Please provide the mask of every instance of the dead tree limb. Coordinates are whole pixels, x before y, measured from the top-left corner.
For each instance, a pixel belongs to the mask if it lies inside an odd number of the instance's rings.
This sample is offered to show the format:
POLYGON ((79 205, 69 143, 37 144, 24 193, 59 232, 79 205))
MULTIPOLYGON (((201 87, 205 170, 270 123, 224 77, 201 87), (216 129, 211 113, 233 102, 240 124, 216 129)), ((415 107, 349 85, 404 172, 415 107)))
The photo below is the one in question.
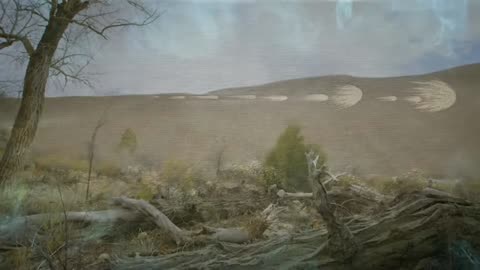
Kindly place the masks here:
POLYGON ((313 198, 316 209, 319 212, 326 224, 329 236, 328 243, 328 247, 330 254, 333 257, 344 259, 350 258, 357 252, 357 247, 352 234, 346 226, 335 216, 333 207, 329 200, 326 189, 322 182, 324 180, 330 175, 326 173, 326 166, 321 166, 320 170, 317 167, 317 163, 319 156, 315 154, 311 149, 309 152, 305 154, 308 162, 308 179, 312 188, 313 198))
POLYGON ((7 243, 18 243, 29 240, 31 235, 35 233, 41 225, 51 220, 57 216, 64 215, 63 219, 58 218, 58 222, 64 220, 68 222, 89 223, 103 223, 108 224, 140 221, 144 216, 137 212, 124 209, 112 209, 110 210, 105 210, 86 212, 47 213, 31 215, 4 220, 0 224, 0 243, 4 242, 7 243))
POLYGON ((86 195, 85 200, 88 201, 89 197, 89 193, 91 178, 92 171, 93 167, 93 163, 95 156, 96 137, 100 128, 104 126, 106 122, 106 114, 107 110, 105 110, 102 116, 98 121, 92 133, 91 138, 88 144, 88 154, 89 162, 88 171, 87 182, 86 195))
POLYGON ((190 232, 182 230, 178 227, 164 214, 159 210, 152 205, 147 202, 143 200, 138 200, 125 197, 114 198, 115 203, 129 209, 136 210, 150 217, 156 225, 171 235, 175 242, 179 245, 186 242, 190 239, 190 232))
MULTIPOLYGON (((349 225, 353 234, 361 247, 348 265, 342 259, 329 256, 326 244, 329 236, 325 230, 305 231, 293 236, 289 235, 276 237, 246 245, 209 245, 197 250, 178 253, 155 258, 120 258, 112 268, 116 270, 157 269, 268 269, 294 268, 299 269, 329 269, 334 270, 357 269, 378 269, 382 270, 401 269, 471 269, 478 268, 478 258, 470 256, 477 254, 480 243, 480 205, 442 194, 430 189, 417 192, 402 194, 387 204, 385 210, 373 216, 366 214, 363 219, 356 221, 349 225), (446 267, 439 268, 440 264, 446 267)), ((272 211, 273 206, 267 209, 272 211)))

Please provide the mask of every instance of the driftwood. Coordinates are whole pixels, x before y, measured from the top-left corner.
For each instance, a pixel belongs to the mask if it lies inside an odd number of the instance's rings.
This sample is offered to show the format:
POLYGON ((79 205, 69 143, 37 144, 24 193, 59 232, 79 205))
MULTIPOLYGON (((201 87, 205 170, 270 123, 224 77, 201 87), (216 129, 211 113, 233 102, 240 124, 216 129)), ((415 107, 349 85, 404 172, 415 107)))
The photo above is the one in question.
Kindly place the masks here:
POLYGON ((199 234, 209 234, 210 239, 219 241, 224 242, 235 243, 240 244, 248 242, 254 239, 253 238, 248 231, 242 228, 215 228, 207 226, 203 226, 203 231, 199 234))
POLYGON ((114 198, 114 203, 118 204, 126 208, 137 211, 151 218, 154 223, 160 228, 170 235, 175 241, 179 245, 188 241, 190 233, 181 229, 174 224, 168 217, 159 210, 152 205, 147 202, 143 200, 138 200, 125 197, 114 198))
MULTIPOLYGON (((334 197, 340 193, 350 192, 360 197, 373 201, 378 201, 376 202, 384 201, 389 198, 389 197, 362 186, 358 185, 351 185, 341 190, 337 190, 333 189, 334 190, 327 191, 328 195, 334 197)), ((310 199, 313 197, 313 193, 299 192, 287 192, 281 188, 276 194, 280 198, 306 199, 310 199)), ((446 192, 444 195, 448 195, 446 192)))
POLYGON ((366 216, 362 219, 350 222, 348 226, 355 238, 359 248, 356 254, 348 261, 330 255, 326 245, 328 238, 327 229, 322 229, 277 237, 245 245, 238 245, 225 243, 209 245, 197 250, 177 253, 160 257, 149 258, 119 259, 112 268, 121 270, 140 269, 325 269, 455 269, 475 269, 480 266, 479 253, 474 248, 480 246, 480 206, 427 189, 423 191, 405 194, 398 197, 386 205, 386 210, 375 216, 366 216))
MULTIPOLYGON (((195 241, 194 236, 208 234, 209 236, 207 239, 225 242, 236 243, 245 243, 250 241, 254 238, 245 228, 216 228, 205 226, 203 226, 203 230, 199 233, 194 234, 192 231, 183 230, 175 225, 166 215, 149 203, 143 200, 137 200, 125 197, 114 198, 115 203, 129 209, 136 210, 151 218, 156 225, 167 233, 176 241, 177 245, 181 245, 190 241, 195 241)), ((201 238, 202 242, 203 238, 201 238)))
POLYGON ((357 247, 352 235, 348 228, 336 217, 334 208, 330 201, 323 182, 331 176, 327 173, 324 165, 318 170, 317 165, 318 158, 312 150, 306 154, 308 165, 308 180, 312 188, 315 207, 322 217, 326 225, 329 236, 328 243, 328 249, 332 256, 344 259, 349 258, 355 254, 357 247))
MULTIPOLYGON (((26 216, 3 220, 0 224, 0 246, 10 246, 22 243, 27 243, 34 238, 41 226, 49 222, 64 222, 87 223, 119 225, 142 221, 146 218, 150 219, 179 245, 184 244, 190 241, 195 241, 194 237, 200 235, 187 230, 183 230, 174 223, 161 211, 151 204, 143 200, 138 200, 125 197, 113 198, 113 203, 125 209, 116 209, 86 212, 66 212, 64 217, 63 213, 49 213, 26 216)), ((200 234, 207 235, 207 240, 221 241, 235 243, 243 243, 251 241, 254 237, 245 228, 216 228, 208 227, 208 230, 204 229, 200 234)), ((170 207, 166 210, 172 212, 170 207)))
POLYGON ((143 217, 140 213, 123 209, 114 209, 110 210, 106 210, 86 212, 66 212, 64 217, 64 213, 52 213, 38 214, 20 217, 16 217, 9 219, 4 219, 0 224, 0 243, 21 243, 32 239, 32 235, 34 235, 42 225, 52 221, 62 222, 66 220, 67 222, 90 223, 106 223, 110 224, 117 223, 134 222, 143 219, 143 217))

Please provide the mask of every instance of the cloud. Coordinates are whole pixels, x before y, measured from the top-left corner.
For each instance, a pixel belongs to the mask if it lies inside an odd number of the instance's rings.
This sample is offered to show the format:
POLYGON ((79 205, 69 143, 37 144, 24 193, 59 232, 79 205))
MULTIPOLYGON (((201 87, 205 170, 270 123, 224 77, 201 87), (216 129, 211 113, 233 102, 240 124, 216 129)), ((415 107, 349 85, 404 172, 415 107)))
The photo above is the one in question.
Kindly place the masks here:
MULTIPOLYGON (((361 76, 391 76, 436 70, 458 64, 480 60, 479 48, 471 45, 480 43, 480 17, 475 15, 480 11, 480 3, 470 0, 382 0, 294 1, 186 0, 154 1, 149 1, 165 12, 158 21, 144 28, 131 28, 113 35, 110 40, 95 44, 99 49, 95 56, 95 63, 89 67, 88 72, 101 74, 95 91, 75 87, 71 92, 76 94, 189 92, 200 93, 220 88, 249 85, 294 78, 332 74, 347 74, 361 76)), ((50 89, 49 95, 63 94, 50 89)))

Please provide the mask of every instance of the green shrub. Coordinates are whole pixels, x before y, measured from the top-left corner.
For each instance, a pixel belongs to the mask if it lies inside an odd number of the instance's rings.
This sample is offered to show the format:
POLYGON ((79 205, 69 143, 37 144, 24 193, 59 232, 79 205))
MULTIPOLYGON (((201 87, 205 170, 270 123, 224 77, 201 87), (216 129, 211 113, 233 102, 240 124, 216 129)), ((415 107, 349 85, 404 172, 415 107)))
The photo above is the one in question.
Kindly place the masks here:
POLYGON ((264 187, 265 191, 269 191, 268 190, 272 185, 276 185, 278 189, 283 189, 283 184, 285 181, 275 168, 271 167, 267 167, 263 168, 262 173, 260 177, 260 182, 263 187, 264 187))
POLYGON ((308 172, 308 167, 305 154, 310 148, 320 155, 318 162, 319 167, 326 162, 326 156, 319 146, 315 145, 305 145, 304 138, 300 133, 300 127, 296 126, 288 126, 278 139, 274 147, 267 156, 265 162, 266 167, 274 168, 284 180, 283 186, 288 189, 306 191, 311 190, 307 180, 308 172))
POLYGON ((118 150, 123 151, 125 151, 131 154, 132 154, 136 151, 137 147, 137 138, 135 133, 131 128, 127 128, 122 135, 120 141, 118 145, 118 150))

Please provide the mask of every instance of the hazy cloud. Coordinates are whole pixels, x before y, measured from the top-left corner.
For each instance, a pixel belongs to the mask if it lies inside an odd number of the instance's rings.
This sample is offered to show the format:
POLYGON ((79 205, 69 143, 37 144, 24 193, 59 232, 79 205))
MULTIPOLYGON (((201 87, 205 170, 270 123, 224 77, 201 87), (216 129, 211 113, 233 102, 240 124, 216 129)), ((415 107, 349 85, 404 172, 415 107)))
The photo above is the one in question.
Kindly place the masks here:
POLYGON ((327 1, 251 1, 229 0, 220 1, 194 0, 150 2, 166 11, 157 22, 143 29, 133 28, 126 30, 99 44, 94 63, 87 71, 102 74, 97 81, 95 91, 77 86, 63 94, 49 89, 49 95, 66 94, 110 94, 178 92, 203 92, 220 88, 255 84, 284 79, 340 73, 362 76, 391 76, 431 71, 480 60, 480 29, 480 2, 464 0, 413 0, 357 1, 349 0, 327 1))

